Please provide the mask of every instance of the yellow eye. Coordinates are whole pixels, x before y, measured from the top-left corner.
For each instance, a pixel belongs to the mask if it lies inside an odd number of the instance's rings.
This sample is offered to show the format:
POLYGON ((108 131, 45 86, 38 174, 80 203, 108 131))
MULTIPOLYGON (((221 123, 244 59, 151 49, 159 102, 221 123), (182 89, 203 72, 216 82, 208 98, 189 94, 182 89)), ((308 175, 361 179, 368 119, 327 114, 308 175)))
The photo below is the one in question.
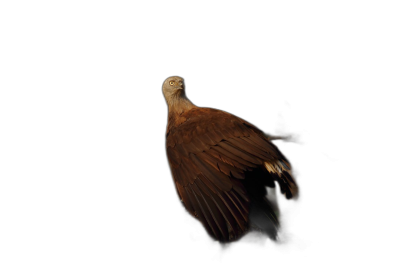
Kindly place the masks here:
POLYGON ((174 85, 175 82, 174 81, 170 81, 169 83, 170 85, 174 85))

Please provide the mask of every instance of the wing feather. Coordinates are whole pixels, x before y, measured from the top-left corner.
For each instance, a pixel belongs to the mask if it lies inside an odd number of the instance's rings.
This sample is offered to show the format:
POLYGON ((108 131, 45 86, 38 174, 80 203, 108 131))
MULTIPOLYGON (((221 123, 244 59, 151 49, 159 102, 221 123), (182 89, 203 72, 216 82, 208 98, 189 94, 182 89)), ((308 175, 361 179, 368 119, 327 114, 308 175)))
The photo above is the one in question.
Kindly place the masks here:
POLYGON ((217 145, 211 148, 215 150, 218 152, 222 155, 225 155, 226 157, 227 158, 233 160, 233 162, 237 162, 243 165, 243 166, 247 166, 247 170, 251 170, 253 168, 257 168, 257 164, 247 161, 241 157, 227 150, 220 146, 217 145))
POLYGON ((263 162, 261 159, 257 158, 250 154, 244 151, 225 141, 226 142, 222 142, 218 143, 218 147, 219 146, 231 153, 236 155, 239 157, 243 158, 243 159, 252 163, 258 165, 262 164, 263 162))
POLYGON ((221 153, 220 153, 213 148, 207 151, 208 154, 213 157, 217 160, 221 161, 235 168, 241 170, 239 171, 244 172, 248 170, 248 166, 245 165, 235 160, 228 157, 228 156, 221 153))
POLYGON ((178 153, 177 153, 176 149, 174 149, 171 147, 167 147, 167 154, 171 168, 175 169, 179 167, 181 160, 178 153))
POLYGON ((198 218, 203 224, 206 229, 210 234, 214 234, 214 235, 217 239, 218 235, 215 234, 215 229, 212 228, 208 222, 209 221, 207 217, 204 214, 203 208, 200 203, 198 199, 198 198, 193 190, 190 186, 185 186, 185 191, 186 191, 190 201, 191 205, 194 207, 195 211, 194 216, 198 218))
POLYGON ((244 179, 245 177, 242 171, 234 167, 227 164, 221 160, 217 160, 209 154, 209 151, 197 155, 200 159, 207 163, 211 166, 217 171, 221 172, 227 176, 232 176, 232 175, 236 178, 240 179, 244 179))
POLYGON ((230 200, 231 204, 232 202, 236 208, 239 212, 242 217, 244 221, 247 221, 247 216, 246 212, 240 204, 238 198, 237 199, 234 195, 234 193, 229 193, 231 194, 226 194, 230 200))
POLYGON ((267 149, 261 149, 254 145, 250 142, 246 141, 249 139, 236 138, 232 138, 228 140, 228 142, 241 149, 247 152, 264 160, 274 160, 274 157, 265 150, 267 149))
POLYGON ((211 196, 206 194, 207 188, 203 188, 197 184, 201 184, 200 180, 196 180, 196 182, 192 185, 191 186, 198 195, 200 195, 204 203, 205 208, 208 210, 211 217, 209 217, 210 222, 213 227, 217 226, 220 234, 222 236, 223 240, 228 240, 229 235, 226 221, 225 220, 222 215, 220 210, 211 196))
POLYGON ((276 147, 276 146, 266 139, 265 139, 258 135, 254 134, 255 135, 251 135, 247 138, 251 141, 252 141, 265 149, 270 154, 276 157, 277 158, 282 158, 286 160, 287 161, 284 157, 279 151, 276 147))
POLYGON ((213 170, 209 167, 195 155, 191 153, 190 157, 192 160, 203 174, 204 176, 215 184, 219 190, 224 191, 230 191, 232 187, 229 177, 225 175, 219 171, 213 170))
POLYGON ((229 236, 229 232, 228 225, 231 230, 235 227, 235 220, 226 206, 221 200, 218 196, 218 195, 213 192, 211 192, 201 179, 200 179, 196 181, 196 183, 201 190, 210 196, 210 197, 220 212, 220 215, 224 218, 218 218, 219 221, 223 221, 226 223, 221 227, 227 234, 227 236, 229 236))

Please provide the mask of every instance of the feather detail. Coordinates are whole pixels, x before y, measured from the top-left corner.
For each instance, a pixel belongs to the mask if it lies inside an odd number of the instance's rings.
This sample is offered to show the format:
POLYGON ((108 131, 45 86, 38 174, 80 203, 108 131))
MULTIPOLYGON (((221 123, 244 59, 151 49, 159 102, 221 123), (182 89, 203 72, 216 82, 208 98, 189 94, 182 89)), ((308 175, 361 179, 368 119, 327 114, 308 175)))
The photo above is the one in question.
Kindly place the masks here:
POLYGON ((228 177, 222 173, 218 171, 212 171, 207 167, 205 163, 200 160, 196 155, 192 154, 191 153, 190 157, 192 160, 207 179, 213 182, 220 190, 225 191, 229 191, 232 187, 232 186, 228 177))
POLYGON ((201 182, 203 181, 199 179, 196 183, 204 192, 208 192, 214 203, 220 212, 226 223, 227 230, 229 237, 230 240, 237 238, 240 231, 241 231, 235 219, 225 203, 221 200, 221 197, 214 193, 210 192, 206 186, 201 182))
POLYGON ((244 166, 246 166, 248 171, 254 168, 257 168, 257 165, 248 161, 247 161, 240 157, 223 148, 222 147, 217 145, 218 146, 214 146, 211 148, 215 150, 218 152, 222 155, 223 155, 228 159, 232 159, 234 163, 235 162, 238 162, 244 166))
POLYGON ((232 138, 226 141, 228 142, 228 143, 235 147, 244 151, 261 159, 266 160, 273 160, 274 158, 269 154, 247 142, 243 141, 243 139, 237 138, 232 138))
POLYGON ((236 169, 238 169, 239 172, 243 172, 247 170, 248 170, 246 165, 239 163, 239 162, 232 159, 221 153, 220 153, 213 148, 208 150, 207 153, 208 154, 213 157, 214 157, 214 160, 219 161, 221 161, 227 164, 236 169))
POLYGON ((263 162, 262 161, 262 160, 251 155, 244 151, 225 141, 223 142, 221 142, 217 145, 219 146, 231 153, 238 156, 245 160, 258 165, 263 162))

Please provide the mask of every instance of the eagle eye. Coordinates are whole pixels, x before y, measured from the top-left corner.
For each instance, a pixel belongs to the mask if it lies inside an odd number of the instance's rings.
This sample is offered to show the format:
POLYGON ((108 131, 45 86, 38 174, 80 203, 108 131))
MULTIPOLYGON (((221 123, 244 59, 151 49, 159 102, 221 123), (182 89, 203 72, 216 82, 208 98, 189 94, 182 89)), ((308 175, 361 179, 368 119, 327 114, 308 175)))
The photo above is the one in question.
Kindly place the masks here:
POLYGON ((170 85, 174 85, 175 82, 174 81, 170 81, 169 83, 170 85))

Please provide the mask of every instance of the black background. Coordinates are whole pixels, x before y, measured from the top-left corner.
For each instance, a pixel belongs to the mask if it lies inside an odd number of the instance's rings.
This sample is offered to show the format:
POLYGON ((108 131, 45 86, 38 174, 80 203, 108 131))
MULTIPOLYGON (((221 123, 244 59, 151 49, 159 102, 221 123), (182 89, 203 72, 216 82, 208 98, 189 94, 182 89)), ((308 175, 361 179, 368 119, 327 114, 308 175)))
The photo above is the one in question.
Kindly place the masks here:
MULTIPOLYGON (((277 143, 290 159, 297 173, 302 193, 302 199, 290 221, 290 231, 306 244, 307 250, 302 254, 309 262, 319 254, 332 261, 354 253, 354 247, 373 246, 371 232, 366 232, 364 224, 368 219, 360 204, 360 175, 357 168, 361 155, 358 124, 362 115, 358 104, 360 67, 366 59, 359 55, 361 48, 345 33, 338 33, 323 27, 307 31, 300 27, 297 32, 281 34, 227 31, 223 34, 197 33, 186 39, 180 34, 173 35, 167 34, 154 38, 155 34, 145 35, 135 28, 128 34, 125 30, 111 29, 81 29, 68 37, 62 36, 46 46, 46 76, 52 77, 46 81, 51 91, 46 93, 46 125, 50 130, 43 137, 50 141, 51 183, 45 185, 52 197, 45 202, 50 207, 44 213, 52 218, 42 225, 50 235, 46 242, 61 261, 83 256, 89 260, 121 259, 133 262, 140 260, 174 263, 189 259, 194 262, 214 262, 220 259, 219 249, 207 236, 202 227, 195 223, 181 208, 175 194, 165 152, 165 134, 168 110, 161 89, 165 78, 176 75, 185 78, 187 96, 197 106, 221 109, 247 120, 270 133, 295 133, 301 137, 301 142, 294 144, 277 143)), ((247 258, 247 251, 231 257, 247 258)), ((265 252, 263 256, 272 261, 275 256, 265 252)), ((282 261, 299 257, 286 255, 282 261)))

